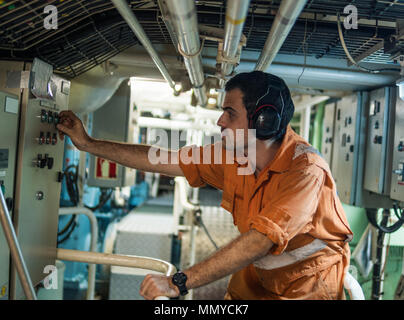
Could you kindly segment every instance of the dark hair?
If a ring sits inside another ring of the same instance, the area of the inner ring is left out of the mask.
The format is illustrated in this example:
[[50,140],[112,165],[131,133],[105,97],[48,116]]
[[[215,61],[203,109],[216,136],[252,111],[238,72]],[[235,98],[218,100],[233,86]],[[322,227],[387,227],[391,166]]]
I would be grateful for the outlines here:
[[256,105],[259,98],[265,95],[270,84],[276,85],[281,91],[282,98],[279,94],[271,103],[280,111],[282,108],[282,104],[284,104],[284,108],[282,114],[281,124],[279,132],[274,138],[278,140],[282,139],[286,133],[286,129],[293,116],[295,110],[289,89],[283,79],[271,74],[260,71],[254,71],[247,73],[242,73],[238,74],[232,78],[226,83],[225,90],[227,92],[237,88],[240,89],[243,94],[243,102],[249,116],[255,112]]

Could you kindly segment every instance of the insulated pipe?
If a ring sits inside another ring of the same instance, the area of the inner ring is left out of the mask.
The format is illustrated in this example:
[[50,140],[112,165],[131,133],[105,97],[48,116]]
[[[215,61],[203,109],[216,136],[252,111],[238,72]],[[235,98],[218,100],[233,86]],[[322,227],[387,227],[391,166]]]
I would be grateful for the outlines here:
[[[227,3],[226,13],[225,34],[223,46],[223,58],[228,59],[234,59],[237,54],[244,25],[248,12],[250,0],[229,0]],[[223,61],[221,68],[222,75],[225,77],[230,75],[233,71],[234,65]],[[220,91],[218,95],[217,102],[217,106],[222,106],[224,97],[224,92]],[[219,83],[220,88],[223,89],[226,82],[220,78]]]
[[152,59],[163,76],[170,86],[174,91],[174,95],[178,93],[175,88],[175,83],[171,77],[164,63],[154,48],[140,24],[125,0],[111,0],[112,2],[123,18],[128,24],[131,29],[135,34],[138,39],[150,55]]
[[307,1],[308,0],[283,0],[280,6],[261,54],[257,63],[254,69],[260,71],[265,71],[271,64],[278,53],[304,7]]
[[26,297],[29,300],[37,300],[36,294],[27,268],[25,263],[19,243],[11,220],[1,187],[0,188],[0,219],[6,240],[10,249],[11,256],[17,270],[20,280],[23,289]]
[[[223,46],[223,54],[224,58],[229,59],[234,59],[237,54],[244,25],[248,12],[250,0],[232,0],[227,2],[226,17],[225,30],[225,34]],[[230,74],[234,65],[224,62],[222,65],[222,73],[226,76]]]
[[[286,81],[290,78],[290,86],[298,85],[297,80],[297,75],[301,74],[304,71],[301,82],[308,81],[320,81],[325,84],[329,82],[336,83],[341,83],[352,89],[355,89],[359,87],[379,87],[382,85],[386,85],[396,81],[398,77],[397,75],[387,73],[371,74],[365,72],[324,67],[311,66],[305,67],[301,65],[293,65],[277,63],[273,63],[269,68],[261,70],[275,74],[281,77]],[[242,61],[241,66],[242,70],[245,71],[252,70],[249,68],[254,68],[255,63],[247,61]],[[216,59],[208,57],[203,59],[204,63],[210,66],[216,64]]]
[[[90,222],[91,228],[91,234],[90,251],[95,252],[97,251],[98,233],[98,223],[94,213],[90,210],[84,207],[73,207],[69,208],[59,208],[59,215],[64,215],[83,214],[87,216]],[[86,297],[87,300],[94,300],[95,285],[96,275],[96,264],[89,264],[88,271],[88,287]]]
[[199,103],[204,108],[207,104],[207,97],[204,82],[205,81],[201,57],[201,47],[198,28],[195,4],[194,0],[167,0],[166,3],[170,16],[171,21],[174,27],[176,35],[178,39],[178,50],[184,58],[184,62],[194,89],[195,94]]

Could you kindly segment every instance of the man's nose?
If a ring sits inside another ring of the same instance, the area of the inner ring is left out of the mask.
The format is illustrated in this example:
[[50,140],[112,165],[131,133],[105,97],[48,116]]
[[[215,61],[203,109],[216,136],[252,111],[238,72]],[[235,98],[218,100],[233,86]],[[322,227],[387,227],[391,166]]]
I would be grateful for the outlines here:
[[224,112],[219,118],[217,122],[217,125],[221,127],[222,128],[222,132],[225,128],[225,123],[223,117],[224,119]]

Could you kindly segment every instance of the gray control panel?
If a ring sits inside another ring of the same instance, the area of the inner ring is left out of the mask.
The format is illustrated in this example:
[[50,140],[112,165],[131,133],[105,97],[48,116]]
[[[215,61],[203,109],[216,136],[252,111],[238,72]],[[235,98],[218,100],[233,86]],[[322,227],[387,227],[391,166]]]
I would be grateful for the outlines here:
[[392,199],[404,202],[404,101],[398,97],[396,101],[395,133],[394,136],[393,153],[392,176],[391,183],[390,196]]
[[[0,186],[4,195],[8,209],[11,215],[13,214],[14,200],[14,179],[17,149],[18,133],[18,125],[20,97],[20,90],[16,88],[12,89],[7,87],[7,72],[18,70],[23,70],[23,63],[19,62],[6,62],[0,61]],[[8,246],[3,231],[0,225],[0,300],[5,300],[9,298],[9,289],[10,255]]]
[[396,87],[386,87],[370,92],[369,107],[369,112],[366,149],[365,169],[364,180],[364,188],[378,194],[389,196],[390,192],[391,182],[393,144],[394,138],[394,123],[396,100]]
[[332,172],[337,186],[338,194],[342,202],[349,204],[354,203],[356,188],[355,161],[355,156],[357,151],[355,147],[355,141],[359,132],[356,130],[358,114],[356,109],[361,102],[361,94],[344,97],[338,102],[336,107],[335,130],[335,134],[333,147]]
[[367,128],[369,109],[369,92],[358,92],[357,94],[345,97],[338,101],[336,109],[335,131],[333,148],[332,171],[337,187],[338,194],[342,202],[348,204],[366,208],[372,208],[391,207],[392,201],[388,197],[380,195],[364,189],[363,186],[366,161],[365,156],[366,152]]
[[[48,265],[55,265],[57,241],[58,215],[61,188],[60,175],[62,168],[64,143],[60,141],[56,127],[59,111],[68,109],[68,89],[70,82],[53,74],[50,66],[45,64],[45,71],[43,72],[41,64],[36,64],[36,70],[34,61],[34,69],[27,65],[26,69],[35,73],[35,96],[33,92],[33,84],[29,85],[32,90],[24,89],[21,101],[21,116],[16,174],[15,202],[14,219],[17,235],[26,264],[34,285],[38,284],[45,278],[44,268]],[[16,299],[24,298],[24,294],[14,267],[10,276],[11,298]],[[44,96],[41,92],[46,92],[49,96]],[[50,90],[46,89],[40,86],[48,86]]]
[[321,152],[324,158],[327,162],[331,169],[332,165],[333,148],[334,134],[334,123],[335,119],[336,103],[335,102],[325,105],[323,124],[322,141],[321,148]]

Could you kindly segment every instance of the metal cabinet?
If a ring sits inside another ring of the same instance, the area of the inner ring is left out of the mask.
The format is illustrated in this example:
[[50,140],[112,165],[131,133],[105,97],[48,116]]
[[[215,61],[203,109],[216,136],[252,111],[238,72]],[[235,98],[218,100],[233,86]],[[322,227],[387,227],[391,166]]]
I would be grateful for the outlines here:
[[396,100],[396,87],[386,87],[370,92],[368,125],[366,151],[364,179],[364,188],[374,193],[389,196],[390,194],[392,166],[392,156],[394,136],[394,124]]
[[395,126],[393,149],[392,174],[390,196],[392,199],[404,202],[404,101],[397,97],[396,103]]
[[[16,70],[23,70],[24,63],[18,62],[0,61],[0,185],[4,194],[5,200],[12,216],[14,204],[14,179],[17,149],[18,133],[18,122],[20,110],[20,88],[7,88],[7,78],[10,72]],[[8,299],[9,295],[9,291],[10,253],[2,228],[0,228],[0,300]]]

